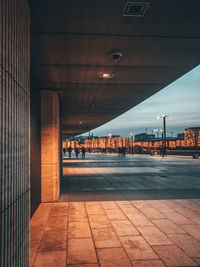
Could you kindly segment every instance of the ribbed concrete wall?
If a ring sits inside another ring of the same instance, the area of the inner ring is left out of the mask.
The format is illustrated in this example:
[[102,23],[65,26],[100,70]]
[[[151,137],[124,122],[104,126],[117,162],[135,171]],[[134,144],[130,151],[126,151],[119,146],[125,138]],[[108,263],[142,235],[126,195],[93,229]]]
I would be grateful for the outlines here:
[[30,197],[29,172],[29,114],[29,63],[29,7],[26,0],[0,0],[0,89],[0,155],[1,159],[0,168],[0,183],[1,197],[0,201],[1,219],[0,231],[1,241],[0,239],[1,246],[0,265],[4,267],[12,266],[23,267],[28,267],[29,261],[29,195]]

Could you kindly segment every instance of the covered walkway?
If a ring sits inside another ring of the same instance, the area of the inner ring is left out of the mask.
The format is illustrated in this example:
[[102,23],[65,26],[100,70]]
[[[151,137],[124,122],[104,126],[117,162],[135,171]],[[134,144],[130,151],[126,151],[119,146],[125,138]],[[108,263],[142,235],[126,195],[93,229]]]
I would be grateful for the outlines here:
[[85,160],[79,159],[64,159],[64,174],[61,183],[61,194],[58,202],[41,204],[31,220],[31,266],[39,267],[44,266],[87,266],[91,267],[98,266],[134,266],[139,267],[150,266],[200,266],[200,169],[199,160],[183,157],[168,156],[167,158],[153,157],[146,155],[131,155],[121,158],[116,155],[110,154],[103,155],[99,154],[87,154]]

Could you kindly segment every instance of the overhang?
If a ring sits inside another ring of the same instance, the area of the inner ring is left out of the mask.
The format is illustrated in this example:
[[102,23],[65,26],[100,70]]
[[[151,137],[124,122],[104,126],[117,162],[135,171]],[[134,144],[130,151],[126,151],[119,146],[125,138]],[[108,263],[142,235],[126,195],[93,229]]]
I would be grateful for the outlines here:
[[[144,15],[139,17],[123,16],[123,11],[127,1],[121,0],[103,0],[99,1],[85,0],[70,1],[66,0],[35,0],[30,2],[31,14],[31,77],[41,90],[57,90],[60,96],[62,109],[61,116],[63,137],[68,137],[88,131],[99,126],[123,113],[160,90],[199,64],[200,60],[200,0],[185,1],[181,0],[151,0]],[[123,55],[119,61],[115,62],[109,53],[121,51]],[[103,73],[112,73],[112,79],[101,79]]]

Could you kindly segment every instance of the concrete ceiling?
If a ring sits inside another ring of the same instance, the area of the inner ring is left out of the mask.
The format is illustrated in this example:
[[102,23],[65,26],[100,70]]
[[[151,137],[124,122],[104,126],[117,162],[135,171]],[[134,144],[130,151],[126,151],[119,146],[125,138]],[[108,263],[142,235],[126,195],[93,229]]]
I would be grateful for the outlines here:
[[[85,132],[99,126],[123,113],[166,86],[200,63],[200,0],[185,1],[181,0],[148,0],[149,6],[143,17],[137,17],[121,16],[127,1],[121,0],[56,0],[35,0],[30,2],[31,14],[31,72],[40,89],[53,89],[59,92],[61,100],[63,137],[68,137]],[[108,53],[111,51],[122,51],[124,55],[119,62],[115,62]],[[107,80],[99,78],[104,73],[112,73],[114,78]]]

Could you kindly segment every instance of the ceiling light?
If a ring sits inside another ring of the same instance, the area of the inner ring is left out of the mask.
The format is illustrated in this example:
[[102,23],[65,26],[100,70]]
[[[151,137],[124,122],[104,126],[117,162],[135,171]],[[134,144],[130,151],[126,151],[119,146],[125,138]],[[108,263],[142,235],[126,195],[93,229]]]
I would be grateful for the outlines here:
[[102,76],[101,74],[100,78],[105,79],[110,79],[114,76],[110,73],[102,73]]

